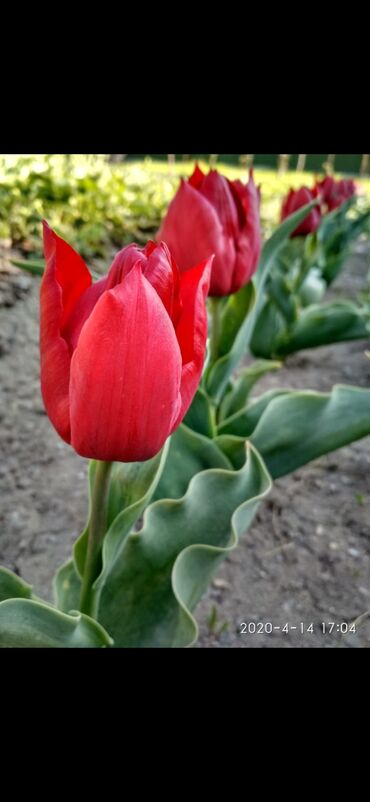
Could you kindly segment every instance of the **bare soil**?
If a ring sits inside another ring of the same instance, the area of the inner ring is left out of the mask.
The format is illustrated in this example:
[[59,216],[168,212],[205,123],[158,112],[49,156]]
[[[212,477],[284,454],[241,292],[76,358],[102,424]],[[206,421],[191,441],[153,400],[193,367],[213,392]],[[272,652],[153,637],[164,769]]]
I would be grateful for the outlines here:
[[[197,648],[233,647],[317,647],[362,648],[370,646],[370,618],[364,618],[356,633],[341,635],[339,625],[353,621],[370,610],[370,437],[318,460],[275,483],[268,500],[261,506],[251,529],[224,563],[195,614],[201,628]],[[76,455],[55,433],[44,411],[39,389],[38,310],[39,279],[18,274],[2,276],[0,271],[0,491],[0,563],[15,571],[34,587],[35,593],[47,599],[52,599],[51,582],[55,570],[69,557],[72,545],[84,525],[87,507],[86,461]],[[276,386],[328,391],[336,382],[370,387],[370,363],[363,353],[370,345],[362,340],[302,352],[289,358],[280,372],[266,377],[258,384],[257,394]],[[359,245],[329,296],[353,298],[364,288],[369,256],[365,248]],[[323,633],[321,625],[333,621],[332,633]]]

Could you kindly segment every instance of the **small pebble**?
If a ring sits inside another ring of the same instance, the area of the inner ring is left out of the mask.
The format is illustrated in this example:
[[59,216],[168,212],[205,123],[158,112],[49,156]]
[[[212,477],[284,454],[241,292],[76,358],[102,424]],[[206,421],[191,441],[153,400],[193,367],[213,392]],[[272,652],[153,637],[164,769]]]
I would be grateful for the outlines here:
[[212,583],[213,587],[217,588],[218,589],[230,589],[231,586],[230,583],[223,579],[219,578],[215,578]]

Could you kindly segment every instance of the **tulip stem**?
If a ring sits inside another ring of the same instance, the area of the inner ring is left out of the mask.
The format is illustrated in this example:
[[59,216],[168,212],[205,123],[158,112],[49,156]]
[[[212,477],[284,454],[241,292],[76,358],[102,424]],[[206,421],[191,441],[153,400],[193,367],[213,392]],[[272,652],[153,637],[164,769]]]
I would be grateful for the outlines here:
[[80,611],[90,615],[92,612],[93,601],[92,594],[92,586],[100,572],[101,568],[101,552],[104,536],[106,532],[107,516],[107,504],[110,473],[113,463],[105,461],[97,461],[91,500],[91,508],[90,517],[88,525],[88,542],[82,584],[80,600]]
[[217,360],[219,353],[219,343],[221,331],[221,303],[222,299],[218,297],[211,297],[209,300],[211,324],[210,341],[210,363],[212,364]]

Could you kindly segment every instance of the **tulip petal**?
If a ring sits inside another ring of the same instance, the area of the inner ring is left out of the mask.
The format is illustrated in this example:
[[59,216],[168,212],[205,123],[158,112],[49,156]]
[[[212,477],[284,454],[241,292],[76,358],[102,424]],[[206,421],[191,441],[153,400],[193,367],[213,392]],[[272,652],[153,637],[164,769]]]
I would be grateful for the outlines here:
[[223,236],[222,227],[215,210],[211,203],[189,184],[182,181],[177,193],[169,206],[168,211],[157,237],[157,242],[163,240],[167,245],[181,272],[193,267],[216,251],[218,242]]
[[238,179],[230,182],[228,179],[228,184],[231,192],[233,196],[234,201],[236,205],[238,215],[239,227],[241,230],[244,226],[246,221],[246,208],[247,204],[246,193],[247,195],[246,186]]
[[92,279],[89,271],[83,260],[73,248],[50,228],[46,221],[43,221],[44,247],[45,258],[47,265],[53,265],[52,269],[55,271],[55,277],[62,290],[62,302],[63,314],[61,324],[61,329],[64,326],[75,304],[84,291],[91,285]]
[[205,175],[199,167],[197,163],[191,176],[189,177],[188,182],[194,188],[199,190],[205,177]]
[[146,247],[147,257],[146,265],[142,265],[144,276],[152,285],[161,299],[170,317],[175,324],[179,316],[180,308],[180,279],[178,267],[172,257],[166,244],[162,242],[158,245],[149,242],[150,248]]
[[257,268],[260,256],[262,244],[260,221],[260,192],[254,182],[252,172],[250,172],[249,180],[245,188],[240,182],[233,182],[241,185],[235,187],[240,196],[246,213],[245,224],[237,243],[237,251],[232,284],[234,292],[239,289],[250,280]]
[[178,270],[165,243],[158,244],[150,240],[143,250],[135,244],[128,245],[116,255],[108,274],[105,287],[106,290],[112,289],[123,281],[135,264],[139,261],[144,275],[156,290],[171,318],[176,321],[178,317],[179,293],[179,279]]
[[[313,200],[314,196],[313,192],[307,187],[302,187],[296,191],[291,189],[287,196],[283,201],[281,213],[281,220],[284,220],[288,216]],[[321,214],[318,208],[314,208],[291,234],[291,237],[310,234],[316,230],[320,224],[321,220]]]
[[183,307],[181,316],[176,329],[176,334],[181,351],[183,363],[181,381],[181,407],[177,418],[172,428],[172,432],[185,415],[193,399],[200,380],[204,361],[208,326],[206,303],[205,302],[209,288],[213,257],[212,256],[181,275],[181,298]]
[[203,180],[200,191],[203,196],[206,197],[216,210],[226,235],[237,240],[239,232],[238,210],[227,180],[215,170],[211,170],[207,176]]
[[188,184],[182,181],[179,189],[169,206],[168,211],[157,237],[157,241],[163,240],[168,246],[179,268],[181,273],[203,261],[213,254],[217,254],[213,263],[211,280],[210,295],[227,295],[230,289],[235,257],[235,247],[233,238],[225,235],[216,211],[210,202],[199,192]]
[[102,295],[82,329],[71,363],[70,401],[71,417],[71,442],[76,451],[83,456],[102,460],[137,461],[148,459],[159,451],[169,434],[180,409],[181,354],[173,325],[156,292],[143,274],[139,260],[122,283]]
[[108,272],[106,287],[107,290],[112,289],[123,281],[126,276],[131,270],[138,260],[145,261],[142,249],[134,243],[126,246],[117,253]]
[[40,293],[40,352],[41,374],[41,390],[44,403],[48,416],[58,433],[66,442],[70,442],[69,394],[70,356],[67,344],[60,334],[61,321],[63,316],[62,295],[62,290],[55,277],[55,255],[51,254],[49,249],[45,248],[46,268],[41,282]]
[[77,301],[70,314],[63,328],[62,333],[70,348],[71,355],[76,348],[81,330],[84,324],[91,313],[98,300],[106,288],[107,280],[106,275],[86,289]]

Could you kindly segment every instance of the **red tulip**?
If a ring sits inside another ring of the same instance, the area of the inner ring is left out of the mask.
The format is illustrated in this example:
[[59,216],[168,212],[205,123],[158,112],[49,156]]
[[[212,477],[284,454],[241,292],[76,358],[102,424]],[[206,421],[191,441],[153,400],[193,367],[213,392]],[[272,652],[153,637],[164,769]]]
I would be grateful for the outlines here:
[[107,276],[93,284],[89,271],[81,257],[44,222],[44,242],[46,267],[41,286],[41,387],[47,413],[58,434],[82,456],[101,460],[142,461],[155,455],[183,418],[195,394],[202,370],[207,336],[207,317],[205,301],[209,285],[212,257],[205,260],[181,276],[166,245],[149,242],[143,250],[133,243],[117,253]]
[[260,205],[260,194],[254,182],[252,169],[247,186],[238,181],[230,181],[213,169],[205,176],[198,166],[188,181],[181,180],[180,187],[171,203],[158,235],[158,240],[166,241],[182,273],[213,253],[215,257],[212,269],[210,291],[210,296],[223,296],[236,292],[250,280],[257,267],[261,249],[261,239],[259,209]]
[[331,176],[327,176],[322,180],[316,183],[315,188],[318,195],[327,208],[328,211],[330,212],[342,205],[346,200],[353,196],[356,192],[356,187],[355,182],[351,179],[344,179],[337,181]]
[[[310,202],[315,199],[315,192],[304,186],[297,190],[291,189],[289,193],[283,201],[281,212],[281,220],[283,220]],[[290,236],[294,237],[302,235],[307,235],[315,231],[321,223],[321,214],[319,208],[315,208],[310,211],[307,216],[297,227]]]

